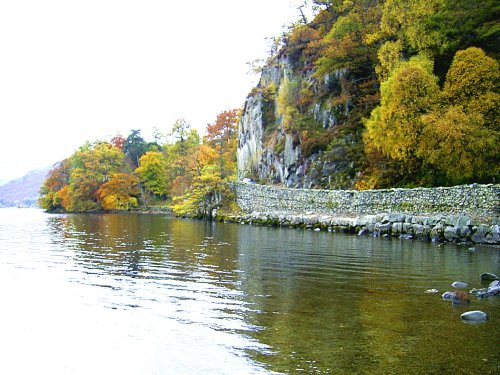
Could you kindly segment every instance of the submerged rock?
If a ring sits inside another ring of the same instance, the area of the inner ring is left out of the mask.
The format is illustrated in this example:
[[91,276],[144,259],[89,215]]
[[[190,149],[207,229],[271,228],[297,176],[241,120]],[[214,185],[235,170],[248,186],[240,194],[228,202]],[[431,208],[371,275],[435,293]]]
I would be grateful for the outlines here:
[[466,292],[460,291],[455,291],[452,299],[452,303],[455,304],[470,304],[470,301],[469,296]]
[[447,291],[442,294],[442,299],[445,300],[452,300],[455,296],[455,292],[451,291]]
[[456,281],[452,283],[451,286],[455,288],[467,288],[469,285],[465,282],[460,281]]
[[454,304],[470,304],[470,299],[468,293],[461,291],[448,291],[442,294],[442,299],[445,300],[449,300]]
[[489,286],[487,290],[488,295],[493,296],[500,296],[500,281],[498,280],[494,280]]
[[488,295],[488,288],[484,288],[478,289],[474,288],[469,291],[469,292],[474,295],[475,295],[479,298],[487,297]]
[[479,310],[475,310],[473,311],[469,311],[464,313],[460,316],[462,320],[469,322],[473,322],[477,323],[486,321],[488,319],[488,315],[484,312]]
[[486,281],[500,280],[498,276],[492,273],[483,273],[480,275],[481,279],[481,280]]

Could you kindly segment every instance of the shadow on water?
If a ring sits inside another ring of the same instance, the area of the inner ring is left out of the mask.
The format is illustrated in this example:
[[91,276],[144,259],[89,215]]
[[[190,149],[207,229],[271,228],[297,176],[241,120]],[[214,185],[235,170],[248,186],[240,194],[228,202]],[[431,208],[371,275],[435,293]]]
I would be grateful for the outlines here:
[[[49,222],[54,241],[62,241],[73,250],[74,261],[85,273],[98,275],[92,282],[108,284],[113,288],[124,288],[122,278],[154,281],[156,286],[152,291],[143,285],[135,293],[134,304],[148,307],[146,299],[157,299],[160,292],[179,304],[176,319],[244,336],[251,342],[239,347],[250,357],[272,371],[287,373],[377,374],[398,373],[424,374],[499,373],[500,297],[480,300],[473,297],[470,306],[455,307],[440,298],[442,292],[452,289],[450,283],[457,280],[468,281],[472,287],[482,287],[479,276],[482,272],[498,272],[500,259],[498,248],[477,247],[473,250],[466,247],[380,238],[349,236],[343,234],[219,224],[143,215],[67,215],[50,217]],[[460,321],[460,313],[478,309],[487,312],[491,318],[484,325],[467,325]],[[430,288],[440,289],[438,294],[423,293]]]

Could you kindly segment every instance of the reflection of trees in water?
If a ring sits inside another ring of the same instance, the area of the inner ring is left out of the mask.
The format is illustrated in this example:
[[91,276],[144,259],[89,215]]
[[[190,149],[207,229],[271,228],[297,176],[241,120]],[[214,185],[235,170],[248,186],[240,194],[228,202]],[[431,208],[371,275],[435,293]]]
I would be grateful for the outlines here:
[[[450,245],[439,247],[435,244],[271,228],[231,225],[144,215],[85,215],[50,216],[51,237],[73,251],[77,263],[88,269],[97,269],[104,274],[148,278],[176,278],[173,287],[184,287],[192,281],[197,283],[190,296],[206,301],[215,296],[224,302],[222,307],[216,303],[213,311],[227,308],[232,315],[242,316],[248,327],[256,327],[255,332],[244,332],[260,343],[268,345],[275,354],[251,353],[252,358],[269,365],[272,370],[293,373],[302,368],[308,373],[465,373],[469,368],[477,369],[484,365],[487,374],[498,355],[495,344],[499,333],[498,320],[492,319],[482,326],[471,326],[460,322],[459,315],[466,307],[454,309],[438,295],[425,295],[424,290],[433,287],[440,289],[448,287],[455,275],[462,275],[465,281],[471,281],[483,271],[496,271],[500,254],[488,248],[467,253],[467,248]],[[235,298],[246,305],[248,310],[228,306]],[[472,309],[480,307],[474,299]],[[483,361],[481,365],[471,365],[475,361]]]
[[229,245],[234,242],[235,231],[229,226],[218,225],[210,222],[181,220],[159,215],[127,214],[74,214],[50,217],[49,222],[53,237],[65,243],[65,245],[75,250],[75,257],[79,263],[91,268],[98,268],[113,274],[124,274],[136,277],[145,277],[149,274],[161,272],[162,266],[197,275],[202,271],[222,281],[225,275],[231,276],[235,268],[236,250]]
[[159,218],[154,222],[147,215],[97,214],[76,214],[56,217],[51,219],[50,227],[60,240],[64,241],[65,245],[75,250],[75,257],[79,263],[89,268],[99,268],[113,274],[125,274],[136,277],[142,270],[142,265],[160,263],[164,262],[166,254],[165,250],[170,246],[170,239],[162,228],[166,221]]
[[242,227],[239,238],[240,266],[244,272],[242,287],[254,310],[247,313],[248,322],[263,329],[251,334],[255,339],[271,347],[276,355],[252,354],[259,361],[271,364],[271,370],[289,373],[301,368],[307,373],[462,373],[468,369],[478,367],[473,362],[481,357],[494,362],[492,343],[495,339],[495,331],[485,326],[471,328],[460,321],[459,316],[467,306],[453,310],[450,303],[441,301],[440,296],[424,294],[425,290],[432,287],[449,288],[455,274],[479,276],[482,268],[491,263],[491,254],[477,252],[472,256],[454,245],[447,245],[443,248],[431,243],[391,240],[381,238],[361,237],[268,228]]
[[366,363],[368,354],[364,346],[366,339],[359,328],[359,305],[353,297],[346,294],[346,285],[351,279],[346,270],[342,269],[344,260],[336,254],[337,249],[354,248],[355,237],[326,235],[308,231],[288,230],[270,228],[242,227],[240,234],[240,266],[244,272],[244,280],[242,288],[251,303],[248,315],[249,323],[264,328],[251,334],[254,338],[272,348],[274,355],[259,353],[252,354],[258,361],[272,363],[271,370],[292,374],[302,368],[305,373],[348,373],[362,363]]

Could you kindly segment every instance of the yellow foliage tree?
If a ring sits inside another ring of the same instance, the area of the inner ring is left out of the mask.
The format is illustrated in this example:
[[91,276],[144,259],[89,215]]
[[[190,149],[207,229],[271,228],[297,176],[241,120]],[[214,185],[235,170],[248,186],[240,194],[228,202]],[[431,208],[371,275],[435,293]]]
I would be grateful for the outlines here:
[[422,117],[425,126],[418,152],[425,160],[429,167],[438,170],[444,176],[440,181],[449,184],[456,184],[483,179],[490,169],[496,169],[498,174],[499,165],[489,164],[495,152],[498,141],[484,125],[483,117],[478,113],[467,114],[458,106],[451,106],[443,113],[435,112]]
[[432,73],[432,63],[427,59],[420,57],[401,64],[381,86],[381,104],[372,113],[370,118],[365,122],[367,130],[365,134],[365,143],[379,150],[386,156],[400,161],[404,164],[410,164],[414,162],[416,153],[424,125],[421,120],[421,115],[430,112],[437,98],[439,90],[437,79]]
[[134,172],[139,176],[141,183],[143,183],[147,190],[158,197],[163,198],[167,195],[166,164],[166,160],[162,152],[154,151],[148,151],[139,158],[139,166]]

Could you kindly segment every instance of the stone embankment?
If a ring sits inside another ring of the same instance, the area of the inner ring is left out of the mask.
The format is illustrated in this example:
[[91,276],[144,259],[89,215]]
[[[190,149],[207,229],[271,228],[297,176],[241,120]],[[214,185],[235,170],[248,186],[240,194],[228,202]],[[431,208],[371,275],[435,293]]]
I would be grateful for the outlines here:
[[351,191],[298,189],[292,189],[237,182],[232,185],[237,197],[237,202],[245,213],[228,219],[230,220],[250,224],[308,228],[313,229],[409,238],[425,240],[482,243],[500,245],[500,225],[499,210],[500,185],[471,185],[442,188],[392,189],[383,190]]

